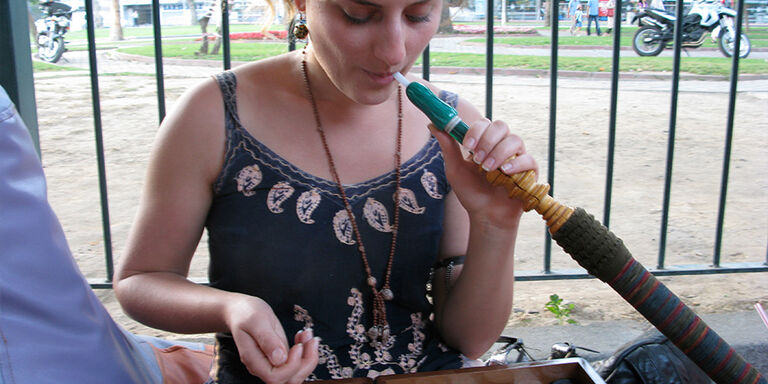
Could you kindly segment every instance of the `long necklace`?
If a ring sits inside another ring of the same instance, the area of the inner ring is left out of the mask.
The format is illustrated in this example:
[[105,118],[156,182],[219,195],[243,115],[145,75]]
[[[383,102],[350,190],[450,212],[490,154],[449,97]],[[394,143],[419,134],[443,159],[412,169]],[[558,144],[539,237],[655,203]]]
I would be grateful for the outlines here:
[[402,90],[398,85],[398,123],[396,144],[395,161],[396,190],[394,196],[394,222],[391,228],[392,236],[389,256],[384,281],[381,289],[377,289],[377,280],[373,275],[368,261],[366,252],[356,220],[335,166],[320,119],[319,112],[311,87],[307,70],[306,51],[304,51],[302,61],[302,71],[308,95],[313,111],[316,124],[316,128],[319,133],[326,155],[331,173],[340,193],[356,239],[364,268],[367,276],[366,282],[371,289],[373,296],[373,326],[367,331],[367,335],[372,342],[389,340],[390,331],[386,316],[386,310],[385,301],[391,301],[394,297],[390,284],[390,279],[395,251],[399,221],[399,206],[401,179],[401,153],[402,131]]

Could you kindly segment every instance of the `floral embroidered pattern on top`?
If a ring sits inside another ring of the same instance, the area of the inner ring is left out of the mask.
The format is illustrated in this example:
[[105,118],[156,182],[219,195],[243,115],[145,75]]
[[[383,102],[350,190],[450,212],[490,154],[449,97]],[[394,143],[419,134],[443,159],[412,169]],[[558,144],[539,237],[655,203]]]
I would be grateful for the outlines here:
[[[352,378],[357,370],[368,370],[367,377],[373,378],[381,374],[389,374],[397,372],[415,373],[425,358],[421,356],[425,337],[424,329],[427,325],[419,313],[411,314],[412,325],[406,329],[411,332],[413,341],[408,348],[408,352],[394,357],[390,351],[394,344],[394,335],[383,342],[371,342],[367,336],[367,330],[361,322],[361,316],[365,312],[361,292],[355,288],[351,288],[347,303],[352,309],[346,325],[346,332],[353,343],[349,350],[348,354],[353,366],[344,367],[340,364],[339,360],[331,347],[321,343],[319,347],[320,354],[318,363],[327,367],[331,379]],[[312,318],[306,310],[296,304],[294,320],[303,322],[305,328],[311,328],[313,323]],[[370,344],[374,347],[373,355],[362,351],[365,344]],[[386,367],[382,370],[372,370],[373,366]],[[390,366],[398,366],[398,371],[393,370]],[[309,377],[316,380],[318,377]]]
[[[395,298],[388,302],[386,316],[392,332],[385,339],[372,343],[367,332],[373,323],[371,314],[372,296],[366,282],[350,220],[335,183],[304,172],[257,140],[238,121],[235,97],[235,76],[229,71],[216,76],[225,99],[227,143],[224,165],[214,185],[214,197],[206,222],[210,257],[209,278],[212,287],[256,296],[269,303],[288,336],[310,326],[321,339],[321,361],[311,377],[317,379],[370,376],[426,370],[457,368],[461,365],[459,354],[443,345],[430,318],[432,307],[425,294],[430,268],[436,259],[442,230],[444,199],[449,190],[445,177],[442,155],[436,141],[431,137],[417,154],[402,161],[399,200],[398,256],[392,265],[391,286]],[[395,185],[394,175],[390,172],[360,183],[344,186],[367,250],[373,276],[383,276],[386,268],[392,227]],[[230,377],[249,382],[253,381],[239,360],[231,335],[221,334],[216,336],[220,352],[217,361],[218,378]]]

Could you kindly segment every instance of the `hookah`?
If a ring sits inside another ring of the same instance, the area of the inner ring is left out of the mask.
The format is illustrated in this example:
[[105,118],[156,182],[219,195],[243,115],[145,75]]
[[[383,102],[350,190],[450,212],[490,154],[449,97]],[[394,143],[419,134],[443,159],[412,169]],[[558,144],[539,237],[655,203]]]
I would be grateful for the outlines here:
[[[632,256],[621,240],[582,208],[572,208],[558,202],[548,194],[549,184],[536,184],[533,169],[509,176],[498,170],[484,172],[486,180],[492,184],[506,188],[510,197],[524,201],[524,211],[536,210],[545,220],[551,235],[558,245],[593,276],[608,284],[718,384],[768,384],[767,380],[694,312]],[[404,86],[409,100],[428,116],[435,127],[447,133],[461,144],[469,128],[459,117],[456,110],[439,99],[423,84],[409,81],[399,72],[394,74],[394,78]]]

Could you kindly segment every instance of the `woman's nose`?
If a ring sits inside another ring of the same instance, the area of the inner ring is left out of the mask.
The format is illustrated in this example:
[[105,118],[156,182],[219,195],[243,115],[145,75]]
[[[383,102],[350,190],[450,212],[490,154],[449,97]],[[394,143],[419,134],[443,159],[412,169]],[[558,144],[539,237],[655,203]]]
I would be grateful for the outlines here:
[[405,35],[401,21],[393,22],[387,24],[380,32],[374,46],[374,53],[376,57],[384,62],[391,67],[396,67],[400,65],[406,56]]

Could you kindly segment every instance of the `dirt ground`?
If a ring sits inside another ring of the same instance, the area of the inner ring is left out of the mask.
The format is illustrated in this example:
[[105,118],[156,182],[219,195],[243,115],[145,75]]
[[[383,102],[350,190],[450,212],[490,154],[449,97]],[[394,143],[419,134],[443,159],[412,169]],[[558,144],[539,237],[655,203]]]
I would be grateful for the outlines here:
[[[90,80],[86,73],[46,73],[35,78],[42,157],[49,184],[49,198],[64,227],[71,250],[86,278],[101,282],[106,274]],[[712,263],[723,163],[729,88],[728,81],[684,81],[680,83],[669,216],[665,253],[667,266]],[[619,85],[614,173],[610,226],[643,265],[656,268],[660,242],[664,186],[670,122],[671,80],[622,80]],[[117,263],[137,206],[148,157],[158,124],[155,77],[141,74],[122,74],[99,77],[112,247]],[[768,79],[739,83],[721,257],[721,263],[765,263],[768,228]],[[558,83],[554,197],[568,205],[581,207],[603,220],[609,119],[610,82],[605,80],[560,78]],[[601,320],[639,318],[632,308],[604,283],[593,280],[518,281],[515,291],[516,309],[509,326],[538,326],[557,322],[544,308],[550,294],[556,294],[575,305],[571,317],[584,324]],[[549,78],[501,76],[495,78],[493,118],[508,121],[540,163],[542,180],[547,180],[549,128]],[[659,278],[697,312],[749,311],[757,301],[768,307],[768,272],[664,277]],[[534,213],[524,215],[516,257],[517,271],[539,272],[542,268],[545,242],[543,221]],[[484,108],[484,76],[433,74],[432,81]],[[166,67],[165,90],[169,109],[184,90],[218,69],[190,69]],[[110,289],[97,292],[115,319],[131,331],[179,339],[209,339],[209,335],[175,335],[145,327],[124,316]],[[207,247],[204,236],[193,262],[190,277],[205,281],[207,266]],[[552,270],[574,270],[580,268],[553,243]]]

